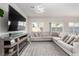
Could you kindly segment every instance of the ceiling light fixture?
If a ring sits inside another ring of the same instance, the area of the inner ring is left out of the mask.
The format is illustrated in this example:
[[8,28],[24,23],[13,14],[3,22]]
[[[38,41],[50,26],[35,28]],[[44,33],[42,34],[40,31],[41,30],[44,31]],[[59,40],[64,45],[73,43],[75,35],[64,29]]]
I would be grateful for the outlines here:
[[44,13],[44,7],[40,5],[36,5],[38,6],[32,6],[32,7],[36,13]]

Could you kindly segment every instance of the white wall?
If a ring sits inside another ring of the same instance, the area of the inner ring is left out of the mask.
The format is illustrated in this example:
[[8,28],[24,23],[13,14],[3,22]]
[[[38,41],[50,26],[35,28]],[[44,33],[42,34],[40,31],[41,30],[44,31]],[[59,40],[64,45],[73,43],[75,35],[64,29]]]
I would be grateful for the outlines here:
[[[4,10],[5,14],[3,18],[0,18],[0,34],[3,33],[9,32],[8,31],[8,9],[9,11],[8,6],[10,5],[14,8],[27,19],[27,16],[23,13],[22,9],[18,8],[16,4],[12,4],[4,3],[0,3],[0,8]],[[27,25],[25,31],[27,32]],[[26,22],[27,24],[27,21]]]
[[64,32],[68,32],[69,31],[68,27],[68,23],[71,22],[79,22],[79,17],[70,17],[64,16],[66,17],[31,17],[27,18],[29,19],[29,29],[28,29],[30,33],[31,29],[31,22],[45,22],[44,30],[45,32],[49,31],[49,22],[54,22],[63,23],[64,25]]
[[0,3],[0,8],[4,10],[4,17],[1,18],[0,16],[0,33],[7,32],[8,30],[8,4],[4,3]]

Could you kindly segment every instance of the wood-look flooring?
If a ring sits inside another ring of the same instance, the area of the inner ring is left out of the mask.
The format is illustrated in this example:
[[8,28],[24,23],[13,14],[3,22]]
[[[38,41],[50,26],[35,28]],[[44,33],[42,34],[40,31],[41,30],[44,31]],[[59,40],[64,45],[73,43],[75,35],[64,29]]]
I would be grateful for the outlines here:
[[68,54],[66,53],[58,46],[53,42],[31,42],[31,45],[30,43],[26,49],[25,49],[21,55],[22,56],[68,56]]

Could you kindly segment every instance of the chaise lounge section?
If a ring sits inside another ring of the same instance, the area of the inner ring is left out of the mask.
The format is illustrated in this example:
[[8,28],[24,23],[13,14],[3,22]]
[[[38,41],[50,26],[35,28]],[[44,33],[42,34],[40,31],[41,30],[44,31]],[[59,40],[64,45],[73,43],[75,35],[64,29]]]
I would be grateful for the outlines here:
[[[59,36],[60,37],[52,37],[52,41],[54,42],[61,48],[68,54],[72,56],[73,55],[74,55],[78,56],[79,54],[79,52],[78,52],[74,50],[78,50],[78,48],[76,48],[77,46],[75,43],[79,44],[79,35],[75,35],[71,34],[60,33]],[[75,48],[75,46],[76,46],[76,47]]]

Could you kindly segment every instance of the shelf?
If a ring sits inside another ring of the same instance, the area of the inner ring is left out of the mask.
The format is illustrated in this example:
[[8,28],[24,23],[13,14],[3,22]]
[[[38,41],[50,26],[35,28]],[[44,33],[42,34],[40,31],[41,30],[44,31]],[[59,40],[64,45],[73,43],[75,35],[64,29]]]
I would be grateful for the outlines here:
[[11,48],[15,46],[16,45],[18,44],[16,43],[15,43],[11,45],[5,45],[4,48]]
[[18,44],[19,44],[25,40],[29,39],[26,37],[22,38],[24,39],[19,40]]
[[13,51],[12,53],[6,54],[4,55],[6,56],[10,56],[14,55],[17,51],[18,50]]
[[21,54],[28,45],[29,44],[25,45],[23,49],[20,51],[19,50],[19,55],[21,55]]
[[21,51],[27,44],[28,43],[24,42],[23,43],[19,45],[19,51]]

